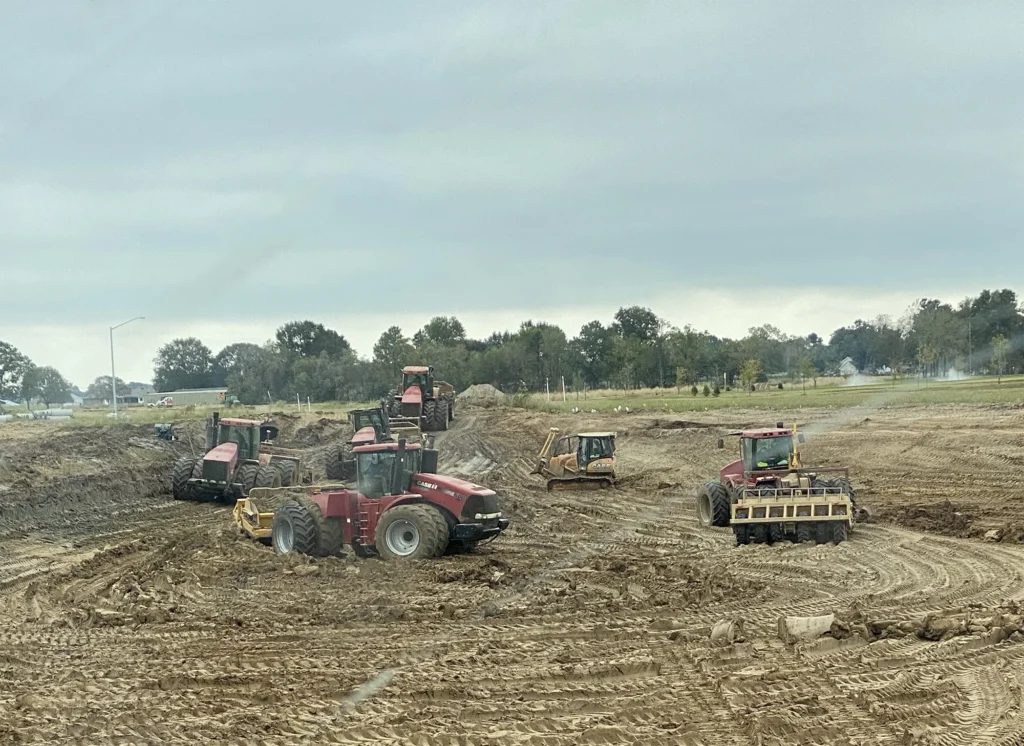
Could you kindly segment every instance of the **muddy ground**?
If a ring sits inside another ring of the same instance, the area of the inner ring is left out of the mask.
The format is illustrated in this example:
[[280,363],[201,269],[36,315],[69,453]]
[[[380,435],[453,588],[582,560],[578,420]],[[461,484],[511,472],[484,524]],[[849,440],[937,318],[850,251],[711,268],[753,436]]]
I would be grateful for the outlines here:
[[[876,516],[842,546],[779,545],[735,547],[730,531],[696,526],[694,488],[733,456],[714,447],[722,431],[766,422],[762,413],[557,417],[514,410],[467,410],[439,440],[444,468],[499,489],[513,524],[507,535],[471,554],[403,564],[359,559],[280,557],[234,533],[227,507],[173,502],[166,487],[170,463],[190,445],[156,441],[149,427],[69,428],[43,424],[0,431],[0,743],[412,744],[422,746],[621,744],[1012,744],[1024,739],[1021,600],[1024,410],[1012,407],[934,406],[782,413],[809,423],[805,462],[850,466],[860,503]],[[610,491],[547,493],[530,471],[532,457],[550,426],[618,430],[620,486]],[[779,616],[838,613],[833,635],[791,646],[777,639]],[[345,433],[344,422],[280,423],[288,445],[306,447],[314,463],[327,444]],[[723,647],[712,646],[709,630],[719,620],[742,621],[741,639]],[[978,539],[994,529],[1000,541]]]

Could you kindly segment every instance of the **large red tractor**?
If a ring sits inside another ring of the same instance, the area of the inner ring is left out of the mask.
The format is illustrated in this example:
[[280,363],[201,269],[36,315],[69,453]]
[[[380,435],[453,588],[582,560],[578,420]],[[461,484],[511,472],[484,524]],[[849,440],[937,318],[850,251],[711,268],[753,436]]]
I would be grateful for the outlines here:
[[249,537],[271,543],[278,553],[296,552],[317,556],[337,555],[348,544],[360,556],[378,555],[386,559],[437,557],[454,544],[469,545],[499,536],[510,523],[502,517],[495,491],[458,478],[436,474],[437,451],[401,440],[396,443],[383,443],[355,447],[356,488],[310,487],[303,489],[256,489],[235,504],[234,519]]
[[311,475],[303,471],[302,452],[274,447],[271,442],[279,434],[276,426],[254,420],[227,418],[221,419],[216,411],[207,423],[205,455],[199,458],[187,457],[178,460],[173,470],[171,479],[172,495],[176,500],[203,501],[233,501],[245,495],[254,487],[278,487],[311,481]]
[[449,383],[434,380],[433,368],[429,366],[407,366],[402,370],[403,378],[400,390],[393,391],[380,403],[388,413],[393,431],[401,434],[425,431],[446,431],[455,413],[455,390]]
[[[698,521],[704,526],[732,526],[738,543],[770,543],[788,538],[798,541],[839,542],[846,539],[854,520],[864,515],[857,513],[854,492],[850,484],[848,468],[802,468],[798,444],[804,441],[803,436],[780,422],[775,427],[729,433],[739,437],[741,458],[721,468],[719,479],[705,483],[697,493]],[[718,447],[724,449],[724,440],[719,438]]]

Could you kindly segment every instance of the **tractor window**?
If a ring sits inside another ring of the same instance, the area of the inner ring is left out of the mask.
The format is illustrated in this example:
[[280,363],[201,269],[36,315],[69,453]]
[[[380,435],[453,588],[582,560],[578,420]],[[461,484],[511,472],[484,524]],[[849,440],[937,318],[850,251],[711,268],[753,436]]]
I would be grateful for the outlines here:
[[238,444],[238,450],[239,458],[244,459],[249,459],[254,458],[254,441],[258,436],[254,439],[254,429],[227,425],[221,425],[219,441],[221,443],[233,442]]
[[416,386],[422,389],[426,383],[426,376],[422,374],[407,374],[404,376],[405,380],[403,385],[403,389],[407,389],[411,386]]
[[586,456],[587,463],[600,459],[613,457],[614,451],[614,441],[609,438],[593,438],[588,440],[588,452]]
[[753,470],[782,469],[789,468],[789,462],[793,447],[793,436],[782,436],[780,437],[753,439],[753,456],[752,460]]
[[358,454],[358,484],[359,492],[369,498],[379,498],[390,492],[391,476],[395,458],[395,451],[381,451],[383,452],[363,453]]

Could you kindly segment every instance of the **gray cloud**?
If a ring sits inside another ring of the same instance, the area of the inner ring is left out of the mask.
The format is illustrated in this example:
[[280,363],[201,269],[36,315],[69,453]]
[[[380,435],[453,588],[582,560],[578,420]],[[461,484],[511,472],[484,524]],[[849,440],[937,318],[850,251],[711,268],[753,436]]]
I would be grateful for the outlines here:
[[[85,322],[170,312],[185,319],[251,318],[267,307],[237,302],[237,294],[271,295],[295,317],[335,314],[359,282],[382,284],[398,276],[415,286],[438,264],[452,275],[444,301],[413,292],[386,299],[392,310],[548,308],[723,287],[742,277],[794,273],[796,284],[923,295],[935,287],[1020,284],[1024,186],[1024,65],[1019,44],[1024,8],[1020,3],[673,3],[667,2],[441,3],[227,2],[139,6],[124,0],[82,1],[0,10],[0,45],[9,74],[0,79],[0,255],[7,284],[0,305],[5,324]],[[69,283],[66,296],[42,298],[34,287],[53,280]],[[234,293],[209,294],[221,282]]]

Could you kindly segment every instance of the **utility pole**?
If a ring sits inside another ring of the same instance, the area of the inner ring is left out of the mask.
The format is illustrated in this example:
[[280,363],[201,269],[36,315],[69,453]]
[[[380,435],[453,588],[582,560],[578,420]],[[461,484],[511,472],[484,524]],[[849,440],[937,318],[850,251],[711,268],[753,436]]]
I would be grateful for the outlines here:
[[972,333],[972,320],[969,316],[969,374],[973,376],[973,356]]
[[110,339],[111,365],[111,377],[113,405],[114,418],[117,419],[118,415],[118,409],[116,383],[116,377],[114,351],[113,338],[113,331],[125,325],[137,320],[142,320],[146,317],[135,317],[115,326],[109,327]]

